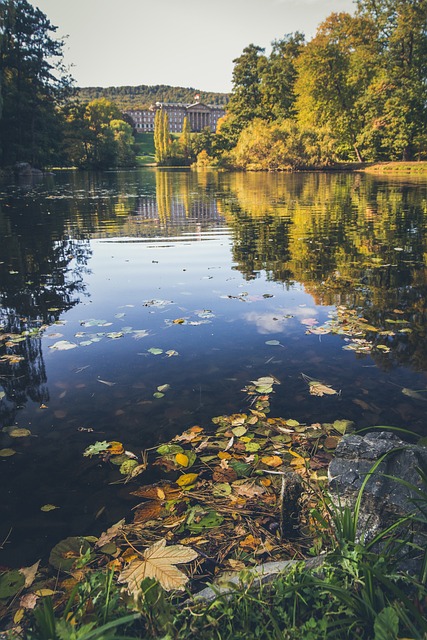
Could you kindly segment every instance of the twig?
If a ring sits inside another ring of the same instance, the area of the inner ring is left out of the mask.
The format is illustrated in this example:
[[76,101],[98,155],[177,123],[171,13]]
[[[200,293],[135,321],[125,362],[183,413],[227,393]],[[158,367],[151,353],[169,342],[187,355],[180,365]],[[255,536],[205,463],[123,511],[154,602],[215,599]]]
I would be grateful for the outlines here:
[[5,544],[6,544],[12,532],[13,528],[11,527],[6,537],[0,545],[0,549],[3,549]]

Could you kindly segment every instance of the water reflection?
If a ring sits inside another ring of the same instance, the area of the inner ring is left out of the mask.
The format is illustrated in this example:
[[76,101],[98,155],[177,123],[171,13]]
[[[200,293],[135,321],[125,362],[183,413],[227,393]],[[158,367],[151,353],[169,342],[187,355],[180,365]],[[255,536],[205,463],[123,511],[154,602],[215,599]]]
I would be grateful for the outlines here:
[[[402,395],[402,388],[425,389],[427,364],[426,313],[426,236],[427,187],[423,181],[385,180],[354,174],[238,174],[151,170],[97,173],[59,173],[31,186],[3,185],[0,190],[0,425],[30,428],[32,437],[17,443],[6,433],[0,434],[0,448],[15,446],[17,455],[0,460],[3,489],[0,540],[12,526],[15,532],[2,564],[21,562],[22,554],[45,553],[48,543],[74,533],[92,533],[125,515],[129,488],[112,491],[107,482],[118,480],[115,469],[101,471],[93,460],[82,459],[83,448],[97,439],[122,439],[128,447],[145,448],[197,422],[209,427],[210,417],[247,408],[240,390],[251,379],[270,373],[283,381],[273,400],[274,414],[306,421],[352,419],[358,428],[386,423],[424,431],[424,399]],[[323,322],[337,305],[346,305],[378,330],[369,336],[372,343],[386,345],[391,351],[374,350],[366,355],[343,351],[346,337],[306,335],[307,321]],[[300,372],[322,380],[342,390],[341,396],[327,399],[308,397]],[[63,354],[50,348],[60,338],[76,346]],[[47,501],[62,507],[46,517],[38,508]],[[158,384],[171,386],[163,400],[152,399]],[[148,351],[153,347],[162,351],[157,357]],[[177,351],[178,357],[166,357],[167,351]],[[272,337],[279,347],[267,345]],[[16,355],[16,362],[1,358]]]

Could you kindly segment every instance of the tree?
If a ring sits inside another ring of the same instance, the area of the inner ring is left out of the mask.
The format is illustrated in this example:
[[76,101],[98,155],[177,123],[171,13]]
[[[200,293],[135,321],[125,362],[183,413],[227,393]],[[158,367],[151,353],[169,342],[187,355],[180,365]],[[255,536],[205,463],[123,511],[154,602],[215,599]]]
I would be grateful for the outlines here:
[[132,131],[132,126],[123,120],[121,119],[112,119],[109,125],[113,132],[115,144],[115,165],[123,167],[135,165],[135,154],[133,150],[134,139]]
[[263,116],[271,120],[288,118],[294,115],[295,94],[294,89],[297,73],[295,63],[303,48],[304,42],[304,35],[298,32],[284,36],[281,40],[273,40],[272,45],[272,51],[266,62],[262,71],[261,86]]
[[69,85],[69,80],[62,65],[62,54],[63,42],[54,37],[57,27],[53,26],[45,14],[25,0],[3,0],[0,4],[0,68],[2,72],[2,85],[3,107],[0,129],[2,157],[2,163],[11,164],[18,160],[23,160],[41,165],[52,160],[58,152],[60,141],[59,128],[60,122],[56,109],[57,102]]
[[179,141],[180,146],[185,160],[190,160],[192,156],[191,137],[191,129],[188,117],[184,116],[182,131]]
[[169,118],[166,110],[162,109],[158,109],[155,114],[154,133],[155,159],[158,164],[165,164],[171,156],[171,143],[169,129]]
[[232,129],[229,133],[237,139],[238,135],[243,128],[256,117],[263,117],[262,106],[262,76],[266,63],[266,59],[264,55],[264,49],[251,43],[243,51],[241,56],[233,61],[234,65],[232,80],[233,84],[232,92],[230,98],[227,108],[227,112],[230,117],[227,121],[227,128]]
[[366,138],[375,148],[377,152],[391,158],[411,159],[418,150],[417,143],[424,145],[423,150],[427,151],[425,144],[427,128],[427,0],[358,0],[358,15],[371,24],[371,29],[378,43],[378,54],[376,62],[376,75],[366,95],[365,108],[371,117],[372,127],[366,131]]
[[338,136],[339,150],[344,157],[350,157],[353,151],[358,161],[362,161],[361,137],[366,125],[365,111],[360,107],[366,91],[375,75],[378,45],[376,41],[372,23],[362,16],[354,17],[346,13],[334,14],[330,16],[320,25],[314,38],[306,46],[296,62],[298,77],[295,85],[297,117],[301,124],[308,126],[326,126]]

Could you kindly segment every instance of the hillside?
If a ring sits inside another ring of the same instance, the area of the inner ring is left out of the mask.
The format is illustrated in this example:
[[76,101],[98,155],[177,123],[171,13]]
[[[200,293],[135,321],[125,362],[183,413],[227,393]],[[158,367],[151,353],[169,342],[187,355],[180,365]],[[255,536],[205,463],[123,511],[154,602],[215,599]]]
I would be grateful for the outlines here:
[[88,87],[76,88],[73,95],[80,101],[87,102],[97,98],[103,97],[113,102],[121,109],[128,109],[148,107],[151,104],[157,102],[173,102],[192,103],[196,94],[200,94],[200,100],[208,104],[224,105],[228,99],[228,94],[220,93],[198,91],[193,88],[176,87],[165,85],[155,85],[153,86],[143,85],[138,86],[100,87]]

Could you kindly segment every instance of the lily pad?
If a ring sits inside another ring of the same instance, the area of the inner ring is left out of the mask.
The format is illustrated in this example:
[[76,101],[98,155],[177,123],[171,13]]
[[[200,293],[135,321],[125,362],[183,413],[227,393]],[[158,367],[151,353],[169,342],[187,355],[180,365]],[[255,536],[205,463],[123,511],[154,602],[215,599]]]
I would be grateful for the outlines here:
[[56,570],[69,571],[72,567],[75,561],[92,548],[91,547],[88,541],[82,537],[69,537],[56,544],[49,555],[49,562]]
[[16,454],[16,451],[10,448],[3,448],[5,449],[0,449],[0,457],[10,457]]
[[25,583],[25,579],[24,575],[17,570],[13,570],[7,572],[0,575],[0,599],[6,599],[14,596],[23,588]]

